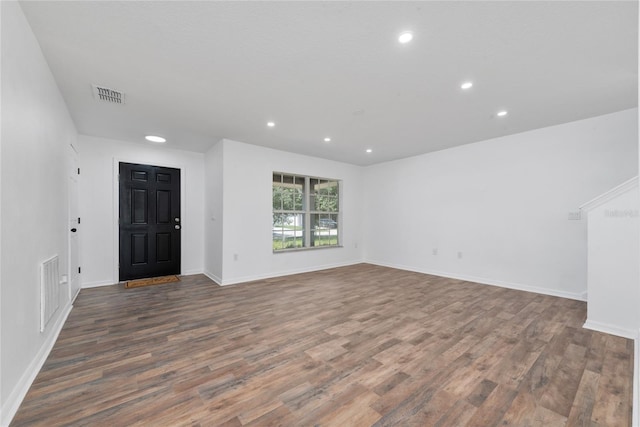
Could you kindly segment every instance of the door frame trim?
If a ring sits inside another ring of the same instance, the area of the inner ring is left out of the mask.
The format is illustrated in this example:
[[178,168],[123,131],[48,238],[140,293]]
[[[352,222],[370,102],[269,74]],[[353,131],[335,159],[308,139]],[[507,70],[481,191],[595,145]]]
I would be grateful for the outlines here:
[[[77,266],[72,266],[71,247],[71,235],[69,231],[72,219],[71,212],[70,181],[73,168],[80,168],[80,162],[78,149],[71,141],[68,146],[67,159],[69,164],[67,168],[67,226],[66,230],[67,234],[67,277],[68,297],[72,304],[83,286],[82,277],[78,275],[78,288],[73,295],[71,287],[73,282],[72,278],[74,274],[74,270]],[[79,175],[76,175],[76,213],[80,218],[80,182]],[[76,237],[76,246],[78,267],[81,263],[81,234]],[[75,165],[73,163],[75,158]]]
[[[180,170],[180,207],[181,223],[183,227],[187,224],[189,219],[186,209],[186,165],[179,163],[174,163],[151,161],[133,157],[113,157],[112,174],[112,187],[113,213],[112,222],[113,258],[113,283],[120,283],[119,276],[119,258],[120,252],[119,231],[119,216],[120,212],[119,199],[119,164],[122,162],[172,168]],[[180,270],[181,275],[183,271],[183,256],[185,244],[185,232],[180,233],[181,245]]]

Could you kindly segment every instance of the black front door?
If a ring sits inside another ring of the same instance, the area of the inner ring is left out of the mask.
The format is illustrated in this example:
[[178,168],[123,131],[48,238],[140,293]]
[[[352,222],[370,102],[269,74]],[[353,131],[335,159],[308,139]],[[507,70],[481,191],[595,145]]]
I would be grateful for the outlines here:
[[176,274],[180,274],[181,242],[180,191],[180,170],[176,169],[147,165],[119,163],[119,281]]

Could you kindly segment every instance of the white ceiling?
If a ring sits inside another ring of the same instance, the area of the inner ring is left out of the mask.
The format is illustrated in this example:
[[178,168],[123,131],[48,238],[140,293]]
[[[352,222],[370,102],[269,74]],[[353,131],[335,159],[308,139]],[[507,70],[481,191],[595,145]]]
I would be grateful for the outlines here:
[[[169,147],[203,152],[222,138],[362,165],[372,164],[630,108],[637,106],[638,60],[638,5],[637,1],[571,2],[552,1],[472,2],[252,2],[122,1],[88,2],[22,2],[23,9],[44,52],[80,133],[141,143],[145,134],[167,136]],[[125,91],[127,103],[121,106],[97,102],[92,95],[92,83]],[[397,37],[402,30],[412,30],[415,39],[407,45],[398,44]],[[460,90],[460,84],[469,79],[475,83],[469,91]],[[510,111],[506,118],[495,117],[500,108]],[[265,125],[270,119],[277,123],[273,129]]]

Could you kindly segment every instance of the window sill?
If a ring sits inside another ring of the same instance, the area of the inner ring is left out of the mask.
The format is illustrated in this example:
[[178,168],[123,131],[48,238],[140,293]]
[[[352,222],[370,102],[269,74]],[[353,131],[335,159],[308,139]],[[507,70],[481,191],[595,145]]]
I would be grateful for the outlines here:
[[300,252],[329,249],[342,248],[344,247],[341,245],[334,245],[330,246],[325,246],[311,247],[295,248],[276,250],[272,250],[273,254],[288,253],[296,252]]

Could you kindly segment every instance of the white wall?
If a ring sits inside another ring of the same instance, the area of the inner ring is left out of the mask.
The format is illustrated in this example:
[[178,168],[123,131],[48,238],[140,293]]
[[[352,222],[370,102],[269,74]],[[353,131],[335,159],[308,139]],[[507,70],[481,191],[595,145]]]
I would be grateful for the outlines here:
[[218,283],[222,283],[223,234],[223,143],[221,140],[211,148],[205,155],[205,243],[204,265],[205,273],[211,278]]
[[[362,194],[361,167],[265,148],[229,140],[223,140],[223,219],[222,285],[257,279],[362,262],[361,232],[362,212]],[[317,249],[273,254],[272,246],[272,175],[274,171],[338,179],[343,181],[342,193],[343,197],[342,240],[343,247]]]
[[367,167],[364,178],[365,198],[365,259],[369,262],[480,282],[581,299],[586,291],[586,221],[568,221],[568,214],[590,199],[635,175],[638,169],[638,133],[637,110],[633,109],[589,119],[480,142],[411,158]]
[[70,309],[68,283],[60,286],[61,305],[45,332],[40,334],[40,302],[39,271],[40,263],[51,256],[58,255],[60,259],[60,274],[67,274],[68,242],[68,204],[67,189],[68,145],[76,140],[76,131],[65,104],[37,42],[17,2],[0,2],[1,16],[2,111],[1,150],[1,261],[2,267],[0,283],[1,303],[0,311],[1,371],[0,399],[2,411],[1,425],[7,425],[47,355]]
[[[1,384],[2,372],[2,342],[1,323],[0,324],[0,425],[4,425],[4,420],[3,411],[4,404],[3,393]],[[2,246],[0,243],[0,322],[3,323],[2,312]],[[0,6],[0,52],[4,50],[2,40],[2,18],[3,14],[2,12],[4,8]],[[2,159],[2,155],[1,142],[0,144],[0,202],[2,199],[2,175],[1,171]],[[1,130],[3,126],[1,122],[2,114],[2,102],[0,102],[0,143],[3,136]],[[2,214],[1,203],[0,206],[0,242],[2,242]],[[1,68],[2,59],[0,56],[0,82],[3,70]],[[2,86],[0,83],[0,101],[2,98]]]
[[118,257],[117,169],[119,161],[181,168],[182,230],[182,274],[203,273],[204,233],[204,154],[153,146],[144,143],[138,144],[80,135],[78,141],[79,158],[81,167],[80,184],[80,214],[82,221],[79,229],[82,252],[80,262],[82,269],[82,287],[89,287],[118,283],[117,263]]
[[591,202],[585,208],[588,212],[588,313],[586,327],[631,338],[636,338],[640,323],[640,272],[637,261],[640,257],[640,221],[638,214],[640,203],[637,178],[633,178],[624,185],[623,190],[616,189],[603,195]]

